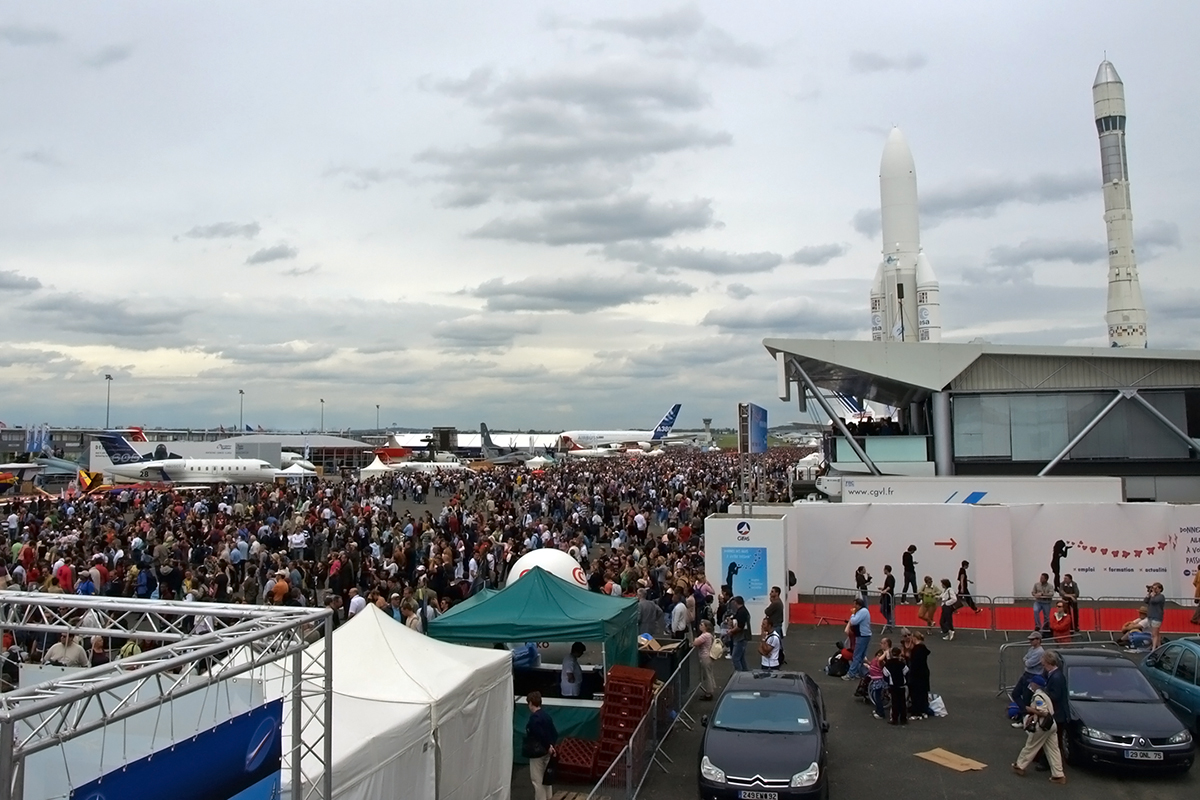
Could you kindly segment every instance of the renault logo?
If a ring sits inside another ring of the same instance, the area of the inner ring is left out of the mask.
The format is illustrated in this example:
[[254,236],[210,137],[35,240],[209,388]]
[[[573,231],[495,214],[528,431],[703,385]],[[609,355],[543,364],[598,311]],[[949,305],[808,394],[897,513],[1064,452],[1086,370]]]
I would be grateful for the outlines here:
[[1137,740],[1137,746],[1144,747],[1148,746],[1148,741],[1144,738],[1139,737]]

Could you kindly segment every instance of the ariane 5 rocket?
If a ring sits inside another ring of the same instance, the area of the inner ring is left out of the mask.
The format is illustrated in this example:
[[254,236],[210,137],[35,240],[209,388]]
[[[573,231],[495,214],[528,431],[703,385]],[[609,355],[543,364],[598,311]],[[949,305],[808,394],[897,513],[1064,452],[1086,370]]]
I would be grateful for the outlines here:
[[940,288],[930,263],[920,246],[918,200],[914,160],[907,142],[899,128],[893,128],[888,137],[881,160],[880,181],[882,236],[882,260],[877,270],[870,296],[872,339],[876,341],[937,342],[941,339]]
[[1123,83],[1112,64],[1106,60],[1100,65],[1093,87],[1095,121],[1100,143],[1104,201],[1109,260],[1108,291],[1106,321],[1110,347],[1147,347],[1147,317],[1141,291],[1133,243],[1132,217],[1125,136],[1126,113]]

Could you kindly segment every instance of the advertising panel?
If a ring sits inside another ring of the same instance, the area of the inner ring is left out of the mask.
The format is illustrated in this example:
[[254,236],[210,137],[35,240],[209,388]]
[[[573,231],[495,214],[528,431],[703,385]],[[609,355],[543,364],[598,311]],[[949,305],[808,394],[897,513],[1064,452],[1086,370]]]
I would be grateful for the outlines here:
[[786,596],[788,590],[787,557],[787,519],[781,514],[759,514],[743,516],[727,514],[709,516],[705,522],[705,574],[714,587],[732,584],[732,593],[743,597],[756,635],[759,624],[765,613],[771,587],[778,586]]

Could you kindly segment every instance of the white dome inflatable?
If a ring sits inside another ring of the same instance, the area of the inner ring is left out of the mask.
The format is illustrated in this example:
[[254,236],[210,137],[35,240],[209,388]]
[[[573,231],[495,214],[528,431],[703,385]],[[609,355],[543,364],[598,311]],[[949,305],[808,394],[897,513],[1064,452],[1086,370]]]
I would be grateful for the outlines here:
[[586,577],[578,562],[565,552],[550,548],[542,548],[527,553],[517,560],[509,572],[505,585],[507,588],[536,566],[566,581],[587,590]]

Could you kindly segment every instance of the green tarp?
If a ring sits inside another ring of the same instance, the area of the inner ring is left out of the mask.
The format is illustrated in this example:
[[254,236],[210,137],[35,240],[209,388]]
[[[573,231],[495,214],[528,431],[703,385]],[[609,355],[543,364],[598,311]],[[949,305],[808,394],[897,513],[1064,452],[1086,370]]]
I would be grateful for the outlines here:
[[498,642],[577,642],[604,642],[606,665],[637,666],[638,609],[636,600],[594,593],[571,584],[535,566],[519,580],[502,590],[471,603],[469,607],[454,610],[430,622],[427,635],[443,641],[466,644],[488,644]]

